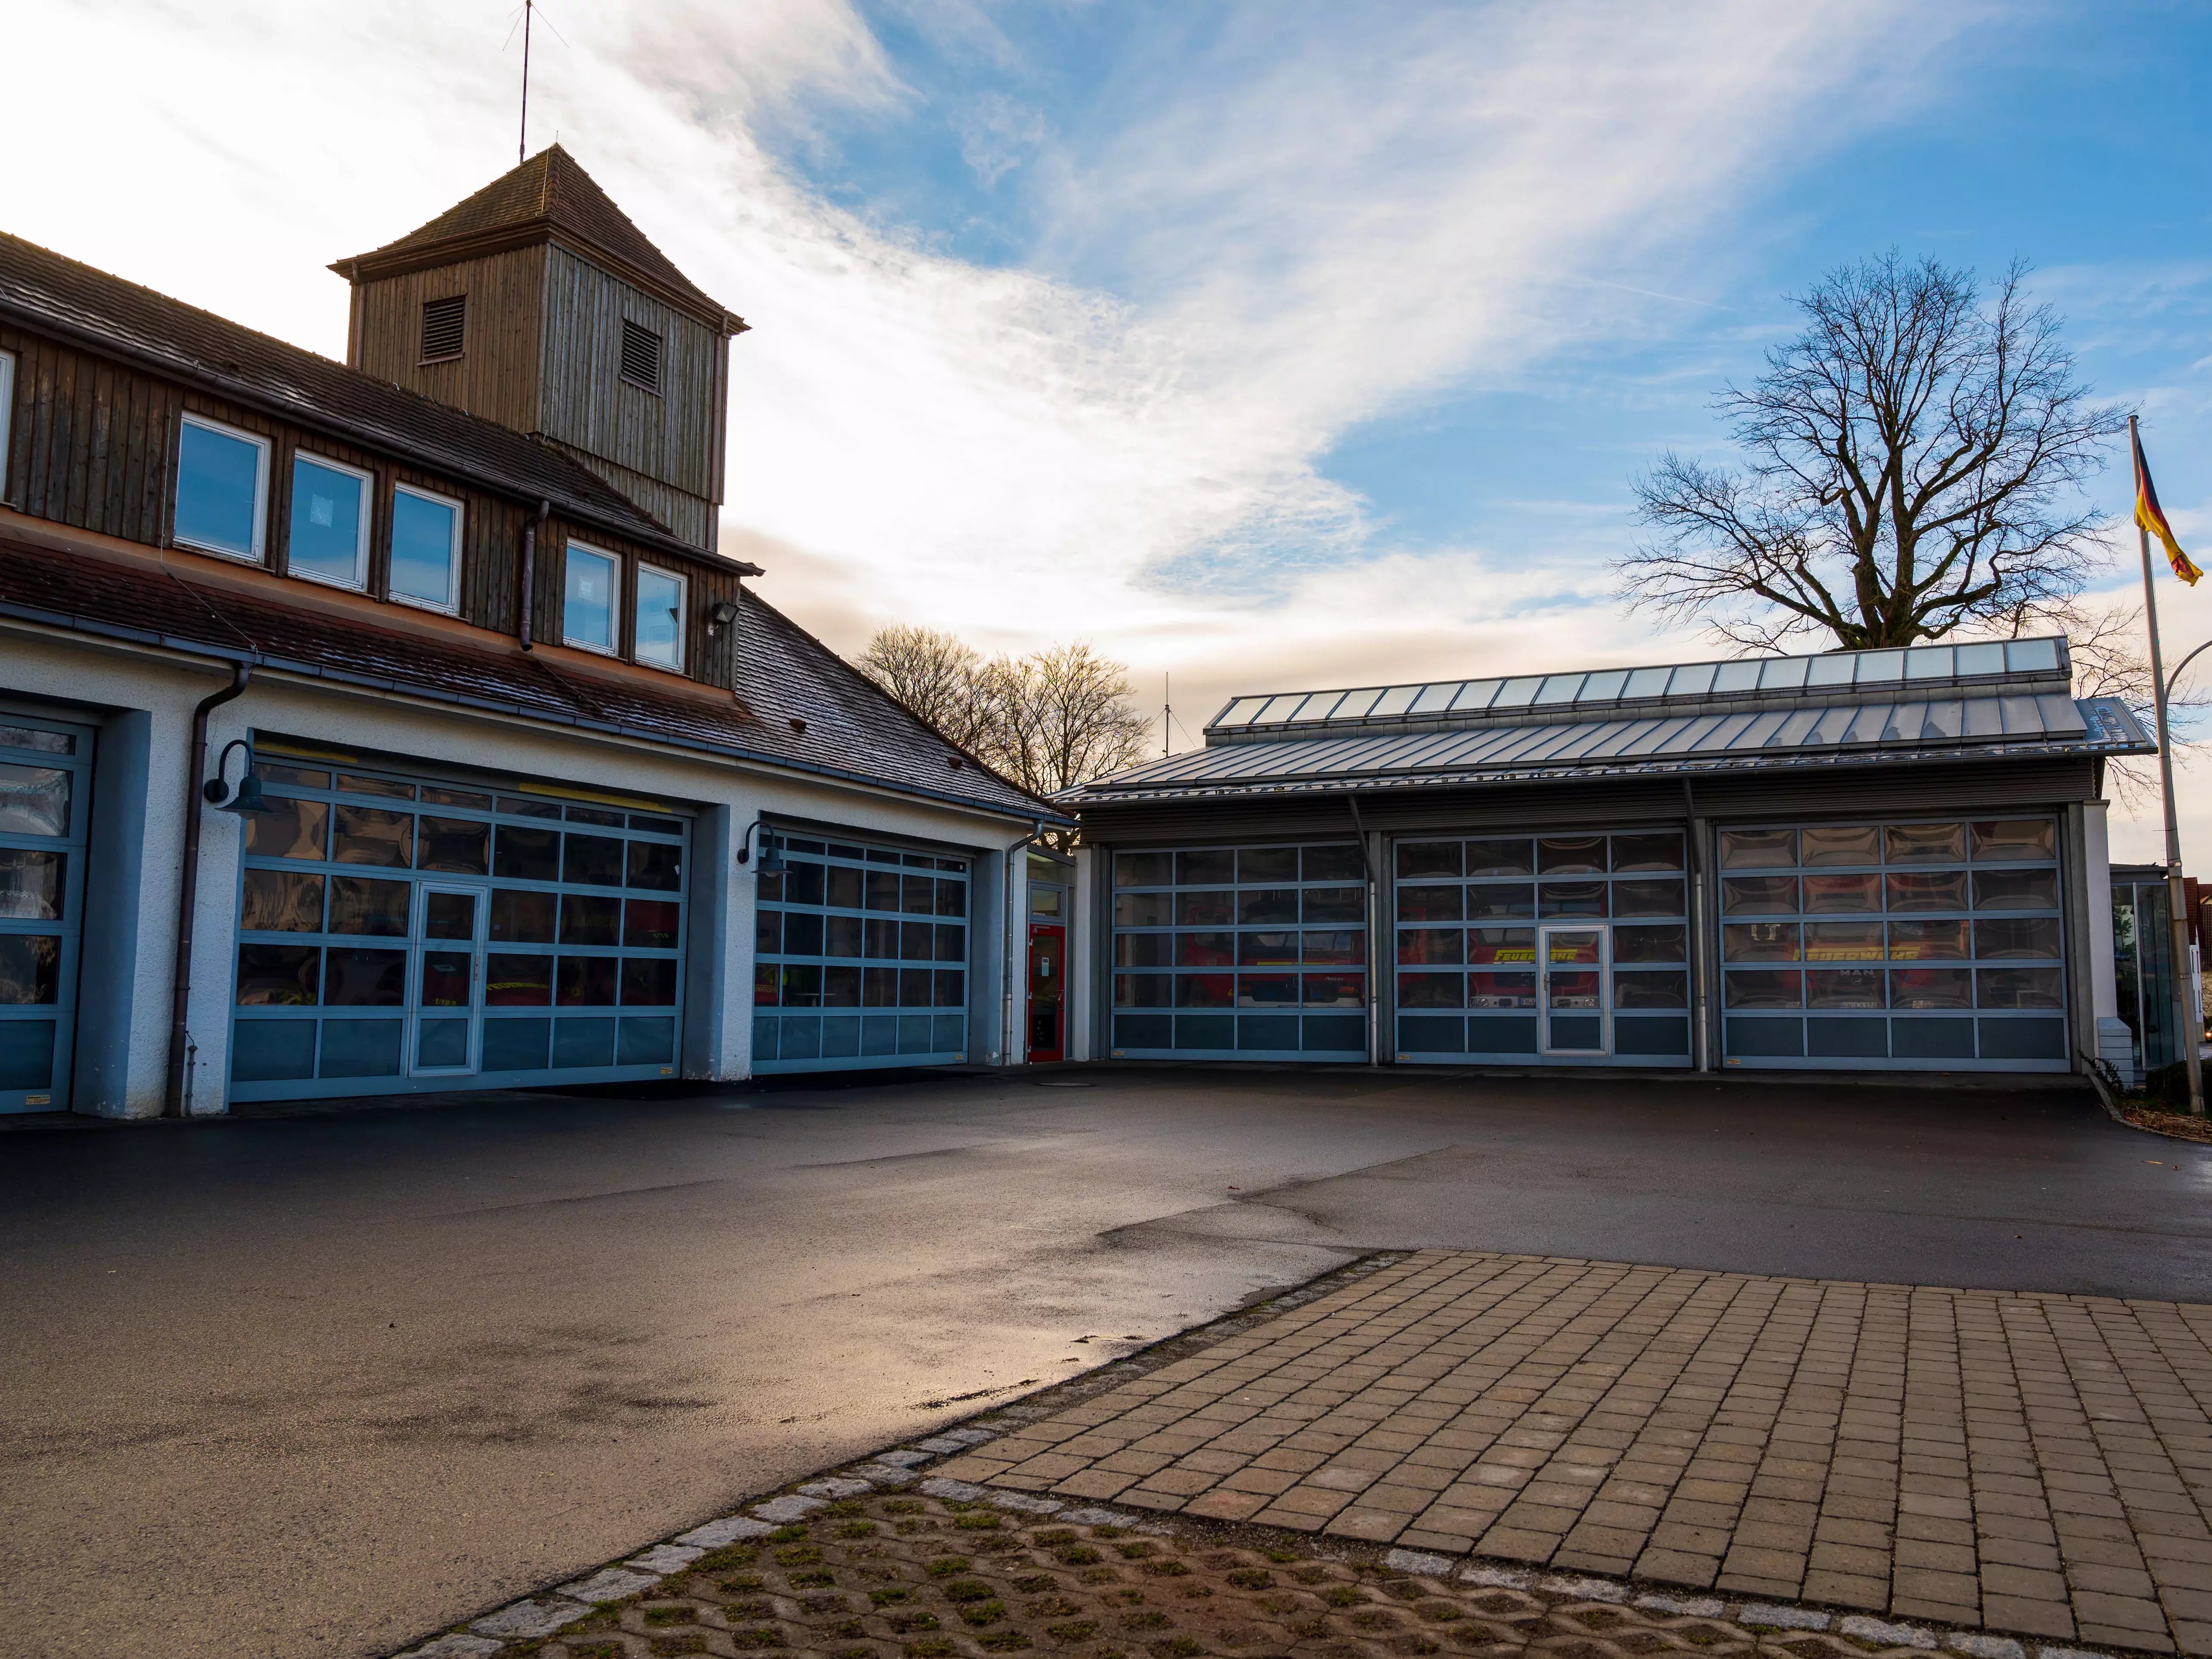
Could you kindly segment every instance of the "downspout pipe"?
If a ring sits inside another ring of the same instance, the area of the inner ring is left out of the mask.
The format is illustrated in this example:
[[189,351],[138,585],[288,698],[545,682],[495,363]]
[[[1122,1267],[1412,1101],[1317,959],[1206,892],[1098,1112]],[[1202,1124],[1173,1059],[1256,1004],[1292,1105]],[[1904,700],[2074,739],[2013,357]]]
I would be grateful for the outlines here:
[[1711,951],[1706,939],[1707,882],[1692,787],[1687,775],[1681,778],[1690,894],[1686,945],[1688,951],[1693,1068],[1701,1073],[1713,1071],[1710,1023],[1711,1002],[1708,981]]
[[204,805],[201,788],[205,763],[209,718],[215,708],[238,697],[246,690],[252,675],[252,664],[235,664],[231,684],[198,702],[192,714],[189,763],[184,788],[185,826],[173,984],[172,1023],[163,1116],[179,1119],[185,1115],[187,1032],[202,819]]
[[518,635],[520,648],[527,653],[532,648],[532,617],[535,551],[538,532],[550,517],[550,504],[549,500],[540,499],[534,518],[525,526],[522,546],[518,605]]
[[1365,1014],[1367,1063],[1370,1067],[1379,1066],[1379,979],[1384,960],[1379,933],[1379,888],[1355,793],[1347,791],[1346,798],[1354,825],[1365,885],[1367,994]]
[[1044,836],[1043,823],[1036,819],[1030,834],[1006,851],[1003,896],[1004,944],[1002,949],[1002,1000],[1001,1064],[1010,1067],[1016,1063],[1014,959],[1022,939],[1012,909],[1014,873],[1018,858]]

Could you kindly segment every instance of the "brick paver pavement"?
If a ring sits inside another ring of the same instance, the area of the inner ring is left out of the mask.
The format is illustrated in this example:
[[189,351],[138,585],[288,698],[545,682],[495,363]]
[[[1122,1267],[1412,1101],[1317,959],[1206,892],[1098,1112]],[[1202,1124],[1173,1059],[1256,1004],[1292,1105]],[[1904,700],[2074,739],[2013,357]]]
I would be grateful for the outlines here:
[[1706,1588],[2134,1648],[2212,1654],[2212,1306],[1790,1279],[1559,1259],[1426,1250],[1084,1403],[1026,1424],[943,1467],[945,1475],[1000,1487]]

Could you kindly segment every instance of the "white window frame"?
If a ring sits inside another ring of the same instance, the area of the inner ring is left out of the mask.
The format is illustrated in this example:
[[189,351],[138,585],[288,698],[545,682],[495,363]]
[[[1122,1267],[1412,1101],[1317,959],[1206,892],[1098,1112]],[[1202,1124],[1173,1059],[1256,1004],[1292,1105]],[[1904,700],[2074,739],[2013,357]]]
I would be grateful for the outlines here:
[[[398,592],[392,585],[389,561],[387,564],[386,596],[391,601],[447,615],[459,614],[461,561],[466,504],[461,501],[419,487],[395,482],[393,491],[395,499],[403,494],[448,508],[453,512],[453,532],[449,555],[449,589],[453,598],[444,604]],[[396,531],[396,507],[392,519]]]
[[[274,442],[264,435],[238,428],[205,416],[188,412],[181,416],[176,467],[171,490],[172,539],[177,545],[212,556],[264,566],[267,561],[267,536],[270,475]],[[173,532],[176,500],[182,485],[182,428],[197,427],[217,435],[246,441],[258,451],[251,550],[243,552],[197,542]]]
[[[573,538],[565,544],[562,575],[562,643],[572,647],[610,657],[619,656],[623,599],[623,561],[617,554]],[[577,639],[569,631],[568,583],[569,561],[578,551],[606,562],[612,569],[608,614],[610,639],[605,644]]]
[[8,501],[9,464],[11,449],[12,425],[16,358],[13,353],[0,349],[0,503]]
[[303,462],[355,478],[362,483],[353,580],[294,568],[291,559],[292,514],[288,513],[286,574],[349,591],[366,592],[368,583],[370,529],[375,491],[375,477],[371,471],[305,448],[295,448],[293,458],[295,468],[289,504],[295,512],[298,501],[297,468]]
[[[688,618],[689,591],[688,577],[683,573],[640,562],[631,596],[633,659],[640,663],[678,673],[684,673]],[[644,577],[648,574],[673,580],[678,589],[677,623],[675,632],[675,661],[661,662],[643,657],[637,651],[638,623]]]

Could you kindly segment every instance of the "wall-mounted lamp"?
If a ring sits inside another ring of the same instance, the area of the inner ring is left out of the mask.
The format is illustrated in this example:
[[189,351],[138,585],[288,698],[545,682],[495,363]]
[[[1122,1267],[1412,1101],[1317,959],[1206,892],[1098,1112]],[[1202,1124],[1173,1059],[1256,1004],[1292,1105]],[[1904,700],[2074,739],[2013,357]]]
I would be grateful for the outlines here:
[[710,635],[722,628],[728,627],[736,621],[739,614],[738,606],[731,600],[720,600],[708,607],[707,614],[708,626],[708,630]]
[[[775,837],[764,830],[761,821],[757,818],[748,827],[736,855],[736,862],[742,866],[750,865],[757,875],[781,874],[787,867]],[[756,842],[758,849],[757,860],[753,856]]]
[[[253,766],[251,743],[245,739],[234,739],[219,753],[216,775],[204,781],[201,788],[204,799],[220,810],[243,814],[265,813],[274,810],[264,799],[261,781]],[[222,775],[230,752],[241,747],[248,751],[246,768],[234,788],[225,784]]]

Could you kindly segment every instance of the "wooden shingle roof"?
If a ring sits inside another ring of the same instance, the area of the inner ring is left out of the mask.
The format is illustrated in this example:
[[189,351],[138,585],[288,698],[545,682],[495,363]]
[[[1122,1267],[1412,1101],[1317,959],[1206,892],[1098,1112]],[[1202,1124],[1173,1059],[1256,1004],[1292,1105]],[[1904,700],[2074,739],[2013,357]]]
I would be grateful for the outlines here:
[[403,237],[366,253],[336,261],[330,268],[353,281],[401,273],[510,247],[556,238],[607,264],[615,271],[728,334],[744,331],[746,324],[694,285],[638,228],[566,150],[555,143]]

